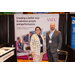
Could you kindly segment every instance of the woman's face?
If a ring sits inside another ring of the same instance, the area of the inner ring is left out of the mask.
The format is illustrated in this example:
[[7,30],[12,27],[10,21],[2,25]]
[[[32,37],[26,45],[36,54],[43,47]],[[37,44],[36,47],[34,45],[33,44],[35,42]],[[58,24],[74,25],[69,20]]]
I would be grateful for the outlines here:
[[36,34],[40,35],[41,30],[38,28],[37,27],[35,31],[36,33]]

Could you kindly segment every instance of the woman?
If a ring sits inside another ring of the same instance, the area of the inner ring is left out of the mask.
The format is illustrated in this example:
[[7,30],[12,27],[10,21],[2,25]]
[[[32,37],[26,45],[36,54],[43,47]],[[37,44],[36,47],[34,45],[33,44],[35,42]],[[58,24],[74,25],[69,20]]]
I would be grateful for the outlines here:
[[35,29],[36,34],[33,34],[31,38],[30,45],[33,59],[33,62],[41,62],[42,60],[43,54],[45,53],[44,46],[44,39],[42,35],[40,35],[41,29],[41,28],[37,26]]

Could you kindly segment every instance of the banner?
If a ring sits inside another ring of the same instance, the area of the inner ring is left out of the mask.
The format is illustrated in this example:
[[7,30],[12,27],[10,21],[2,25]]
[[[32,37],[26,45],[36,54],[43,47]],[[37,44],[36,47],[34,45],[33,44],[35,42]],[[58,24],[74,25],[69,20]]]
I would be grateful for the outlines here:
[[74,50],[75,48],[75,17],[71,17],[71,46]]
[[[35,27],[38,26],[41,28],[41,33],[44,37],[45,43],[45,49],[46,47],[46,34],[50,29],[50,25],[51,23],[55,23],[56,29],[56,30],[60,30],[58,29],[59,25],[58,27],[59,23],[59,14],[16,14],[14,15],[15,29],[15,45],[17,52],[17,58],[20,58],[18,59],[22,58],[23,59],[27,59],[27,55],[31,52],[30,50],[26,50],[26,48],[30,46],[30,40],[32,35],[35,34]],[[43,55],[43,60],[47,60],[48,58],[47,57],[47,53],[45,53],[44,57]],[[18,50],[21,49],[21,51]],[[26,55],[26,58],[25,57]]]

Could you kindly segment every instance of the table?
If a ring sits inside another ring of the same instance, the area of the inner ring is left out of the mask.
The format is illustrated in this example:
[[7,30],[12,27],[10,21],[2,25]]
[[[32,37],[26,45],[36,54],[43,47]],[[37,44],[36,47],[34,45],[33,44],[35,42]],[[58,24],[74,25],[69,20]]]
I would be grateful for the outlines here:
[[14,59],[16,59],[14,55],[15,53],[15,47],[4,47],[0,48],[0,62],[6,62],[4,61],[9,62],[14,61]]

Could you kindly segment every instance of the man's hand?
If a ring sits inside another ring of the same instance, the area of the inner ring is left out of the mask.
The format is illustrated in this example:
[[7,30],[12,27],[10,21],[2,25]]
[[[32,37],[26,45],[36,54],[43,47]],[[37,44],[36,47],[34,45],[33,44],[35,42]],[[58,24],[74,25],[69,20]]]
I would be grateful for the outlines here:
[[57,49],[57,52],[61,51]]
[[47,52],[47,49],[45,47],[45,52]]
[[32,52],[32,57],[34,57],[34,52]]

